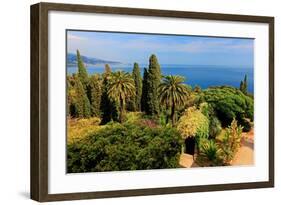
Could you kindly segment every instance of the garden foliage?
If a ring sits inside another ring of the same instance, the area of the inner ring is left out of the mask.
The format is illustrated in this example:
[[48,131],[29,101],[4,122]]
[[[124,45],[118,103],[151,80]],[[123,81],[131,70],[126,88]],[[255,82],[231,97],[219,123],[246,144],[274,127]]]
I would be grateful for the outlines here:
[[105,70],[103,74],[88,75],[86,68],[77,49],[77,58],[78,72],[71,76],[67,76],[67,101],[68,129],[67,166],[68,172],[114,171],[129,170],[175,168],[179,166],[179,158],[184,139],[191,137],[195,138],[198,157],[196,161],[199,165],[208,166],[226,165],[230,163],[238,149],[241,142],[242,131],[249,131],[253,125],[254,99],[247,91],[248,87],[247,76],[241,82],[240,89],[228,86],[210,87],[204,90],[197,86],[193,88],[185,84],[182,76],[162,76],[160,66],[155,55],[150,56],[148,69],[144,69],[142,79],[139,65],[135,62],[132,73],[121,71],[112,71],[109,65],[105,64]]
[[68,152],[67,168],[69,173],[80,172],[107,171],[132,170],[154,169],[175,168],[179,166],[178,163],[182,142],[181,137],[177,130],[171,127],[161,128],[152,128],[141,126],[131,123],[126,123],[122,124],[116,123],[109,123],[106,127],[98,131],[94,134],[89,135],[77,142],[68,145]]
[[237,119],[238,123],[243,126],[247,123],[247,119],[253,120],[254,102],[252,98],[248,96],[243,94],[240,90],[232,87],[224,86],[219,87],[215,87],[209,88],[204,91],[203,99],[211,105],[214,109],[218,118],[221,122],[223,126],[227,126],[231,124],[233,118]]

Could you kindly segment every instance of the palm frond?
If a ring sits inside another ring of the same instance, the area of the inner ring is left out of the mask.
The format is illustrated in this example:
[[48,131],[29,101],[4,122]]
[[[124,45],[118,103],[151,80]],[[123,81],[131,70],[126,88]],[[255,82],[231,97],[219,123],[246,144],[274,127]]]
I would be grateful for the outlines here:
[[184,83],[184,78],[181,76],[175,76],[169,75],[164,77],[162,82],[161,83],[158,88],[159,98],[161,103],[164,104],[169,107],[173,105],[173,104],[176,106],[183,106],[185,103],[189,95],[189,91],[187,86]]

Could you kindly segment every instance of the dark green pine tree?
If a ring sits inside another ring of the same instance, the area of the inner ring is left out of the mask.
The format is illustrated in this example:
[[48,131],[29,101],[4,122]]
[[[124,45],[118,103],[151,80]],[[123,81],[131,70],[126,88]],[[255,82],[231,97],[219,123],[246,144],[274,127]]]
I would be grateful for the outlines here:
[[130,96],[126,105],[126,109],[129,111],[133,111],[133,112],[137,111],[136,105],[135,102],[135,96]]
[[146,111],[146,114],[156,117],[159,116],[160,112],[160,108],[158,94],[158,86],[160,85],[161,79],[161,71],[160,66],[157,59],[156,55],[152,54],[149,60],[149,66],[147,80],[147,93],[148,91],[147,98],[148,106]]
[[242,79],[240,82],[240,88],[239,86],[240,91],[242,91],[243,93],[244,88],[243,87],[244,85]]
[[74,80],[75,82],[73,87],[74,91],[74,98],[70,109],[74,116],[77,117],[83,118],[84,117],[90,117],[91,113],[90,103],[86,93],[83,87],[82,83],[79,78],[76,77]]
[[89,94],[88,94],[91,106],[91,110],[92,116],[99,117],[101,114],[100,106],[101,106],[102,87],[102,79],[100,75],[98,74],[94,74],[96,75],[91,76],[89,80],[88,90]]
[[248,88],[247,75],[245,75],[243,85],[244,83],[244,88],[243,93],[246,94],[248,93]]
[[67,116],[71,116],[71,107],[73,99],[73,97],[71,95],[71,90],[73,90],[71,82],[71,76],[68,76],[67,74],[66,83],[67,90],[66,88],[67,94]]
[[147,68],[144,68],[143,78],[142,83],[142,88],[141,103],[141,110],[142,112],[146,112],[148,109],[148,103],[147,98],[148,100],[147,94],[148,96],[148,85],[147,87],[148,73]]
[[240,82],[240,89],[246,96],[248,93],[248,88],[247,75],[245,75],[244,78],[244,80]]
[[118,111],[116,102],[114,102],[109,98],[108,93],[108,88],[109,80],[111,76],[111,69],[109,65],[107,63],[105,66],[105,71],[103,74],[102,88],[101,103],[101,108],[100,106],[101,111],[101,115],[102,121],[101,119],[101,124],[105,124],[113,120],[116,121],[118,118]]
[[134,67],[133,69],[132,76],[134,80],[136,90],[136,94],[134,98],[135,98],[134,102],[136,111],[140,111],[141,109],[141,104],[142,88],[142,81],[139,65],[136,63],[134,63]]
[[84,64],[81,56],[79,50],[77,50],[77,60],[78,72],[78,76],[83,86],[84,90],[87,90],[88,82],[88,74]]

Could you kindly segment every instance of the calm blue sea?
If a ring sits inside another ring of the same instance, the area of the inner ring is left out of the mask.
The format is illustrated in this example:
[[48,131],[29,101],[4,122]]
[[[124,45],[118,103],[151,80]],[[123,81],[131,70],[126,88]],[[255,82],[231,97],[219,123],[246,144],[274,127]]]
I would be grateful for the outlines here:
[[[176,65],[170,64],[168,65],[161,65],[161,70],[163,75],[180,75],[185,77],[185,83],[192,86],[198,85],[204,89],[210,86],[230,85],[239,88],[240,81],[244,79],[245,73],[248,78],[248,91],[252,93],[254,89],[253,80],[253,68],[249,67],[248,68],[244,67],[217,66],[207,65]],[[104,65],[97,65],[93,66],[87,66],[88,74],[101,73],[104,71]],[[128,72],[132,72],[133,65],[111,65],[112,71],[121,70]],[[67,73],[70,74],[77,72],[77,67],[72,66],[67,68]],[[140,65],[142,74],[145,67],[149,67],[146,65]]]

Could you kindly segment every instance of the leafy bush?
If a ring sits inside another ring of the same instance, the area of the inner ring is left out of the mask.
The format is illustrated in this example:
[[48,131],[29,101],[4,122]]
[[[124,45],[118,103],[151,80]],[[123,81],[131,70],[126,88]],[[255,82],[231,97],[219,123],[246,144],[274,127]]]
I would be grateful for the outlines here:
[[134,123],[140,120],[141,118],[142,120],[143,114],[142,112],[127,112],[125,116],[125,122],[128,123]]
[[202,163],[206,166],[206,165],[211,166],[218,166],[223,164],[222,155],[222,151],[220,147],[216,144],[214,140],[202,139],[201,142],[200,147],[200,151],[199,155],[197,159],[197,162]]
[[194,137],[195,139],[198,150],[200,151],[199,146],[200,148],[201,141],[202,139],[207,138],[208,138],[209,134],[209,121],[207,117],[198,109],[194,107],[189,107],[185,112],[178,122],[177,128],[181,135],[183,139],[185,139],[189,137]]
[[219,135],[222,129],[221,124],[221,123],[217,117],[215,112],[212,106],[206,102],[199,104],[200,110],[207,118],[208,116],[209,122],[209,137],[215,139],[217,135]]
[[211,138],[215,139],[217,135],[218,136],[221,132],[222,129],[221,124],[221,123],[217,117],[215,116],[212,117],[208,120],[210,121],[209,128],[209,134],[210,138]]
[[224,166],[229,164],[234,157],[240,147],[242,134],[242,127],[237,125],[237,121],[234,119],[229,127],[222,133],[223,135],[222,139],[217,139],[217,143],[215,140],[211,139],[212,140],[206,139],[201,139],[199,148],[200,152],[198,152],[198,156],[196,160],[199,165],[202,166]]
[[78,172],[89,172],[108,171],[131,170],[155,169],[172,168],[179,167],[178,162],[181,150],[182,140],[177,130],[171,127],[159,128],[152,128],[136,125],[132,123],[126,123],[122,124],[116,123],[109,123],[104,128],[93,134],[79,141],[68,145],[67,164],[67,168],[69,173]]
[[192,137],[207,138],[209,133],[209,121],[207,117],[198,109],[194,108],[196,107],[191,107],[189,108],[188,108],[178,121],[177,128],[183,138]]
[[101,121],[100,118],[94,117],[90,118],[74,119],[68,118],[67,121],[67,142],[70,143],[85,137],[89,134],[93,133],[97,131],[102,127],[99,125]]
[[238,150],[241,145],[242,131],[242,127],[237,125],[237,120],[234,119],[231,124],[226,130],[225,134],[222,140],[221,141],[220,146],[222,150],[223,154],[223,158],[224,164],[228,164],[234,157]]
[[248,117],[251,121],[253,120],[254,102],[252,98],[248,96],[243,94],[240,90],[232,87],[224,86],[219,87],[214,87],[206,89],[203,96],[204,100],[211,105],[214,109],[219,119],[224,127],[225,127],[231,124],[233,118],[236,118],[239,124],[242,124],[244,119]]
[[170,114],[168,113],[168,109],[166,112],[161,112],[159,118],[158,123],[159,121],[159,125],[164,126],[166,126],[169,122],[169,118]]
[[159,127],[159,126],[156,121],[157,120],[151,119],[143,119],[139,120],[136,124],[142,127],[155,128]]

